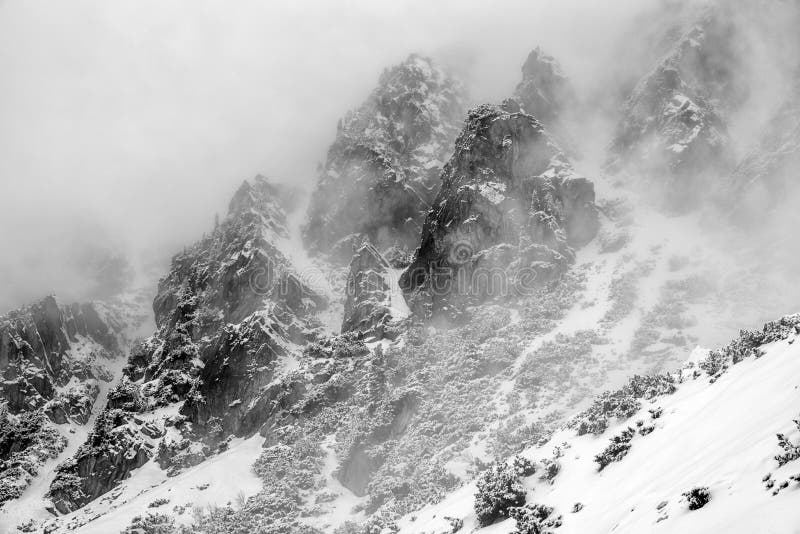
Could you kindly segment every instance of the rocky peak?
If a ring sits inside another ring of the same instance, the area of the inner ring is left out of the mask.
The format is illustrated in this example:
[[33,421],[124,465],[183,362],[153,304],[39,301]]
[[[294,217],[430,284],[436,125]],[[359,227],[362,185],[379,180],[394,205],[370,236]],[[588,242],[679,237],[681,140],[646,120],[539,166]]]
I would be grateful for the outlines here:
[[733,20],[719,10],[707,11],[700,20],[683,33],[670,51],[651,72],[639,80],[630,97],[610,148],[608,167],[609,172],[637,177],[649,175],[654,182],[641,187],[658,186],[656,193],[668,208],[681,211],[692,208],[714,185],[714,181],[731,165],[731,149],[725,121],[726,113],[737,106],[745,97],[745,90],[739,85],[734,73],[740,65],[739,42]]
[[413,249],[424,216],[439,187],[439,174],[459,127],[464,108],[464,97],[461,85],[427,58],[412,54],[402,63],[382,73],[377,87],[362,106],[346,115],[339,123],[336,139],[330,148],[310,203],[304,237],[306,244],[314,251],[327,253],[338,248],[345,251],[336,259],[349,262],[351,255],[350,245],[336,246],[343,241],[362,241],[350,237],[354,234],[367,238],[381,250],[397,245]]
[[[292,212],[297,206],[300,193],[298,189],[283,184],[275,183],[261,175],[257,175],[252,181],[245,180],[229,202],[229,215],[234,216],[249,211],[253,212],[278,224],[285,225],[286,215]],[[281,233],[286,234],[285,229]]]
[[[200,462],[223,446],[230,435],[252,435],[276,408],[275,397],[283,393],[280,387],[269,388],[279,373],[281,362],[290,356],[297,346],[315,338],[321,325],[315,315],[328,303],[301,280],[285,247],[288,236],[285,213],[281,207],[287,190],[259,176],[241,186],[232,199],[227,217],[210,234],[173,258],[170,272],[160,282],[154,304],[157,332],[133,349],[120,381],[110,394],[108,402],[88,440],[71,460],[61,465],[49,493],[58,511],[68,511],[83,505],[108,491],[129,473],[155,457],[163,467],[173,473]],[[153,415],[155,408],[173,407],[170,418]],[[160,441],[170,427],[176,439]]]
[[594,187],[590,181],[575,174],[561,152],[536,119],[520,110],[516,101],[506,101],[503,106],[483,105],[470,111],[464,128],[457,140],[455,152],[443,171],[443,184],[423,227],[420,245],[410,266],[402,275],[400,283],[416,311],[426,314],[453,311],[465,304],[526,291],[528,284],[541,284],[559,277],[573,258],[571,246],[584,244],[596,234],[598,221],[594,203]]
[[537,47],[530,53],[522,67],[523,78],[515,90],[514,97],[520,104],[525,111],[549,126],[559,117],[563,109],[575,103],[576,96],[569,80],[563,73],[560,65],[553,57],[546,54],[541,48]]

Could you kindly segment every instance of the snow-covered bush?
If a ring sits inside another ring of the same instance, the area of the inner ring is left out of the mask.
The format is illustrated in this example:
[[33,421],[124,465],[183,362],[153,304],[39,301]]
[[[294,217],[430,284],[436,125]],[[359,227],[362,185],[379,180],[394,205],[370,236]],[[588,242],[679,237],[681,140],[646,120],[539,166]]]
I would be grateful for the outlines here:
[[148,504],[149,509],[150,508],[156,508],[167,504],[171,501],[167,498],[158,498]]
[[369,350],[357,332],[349,332],[326,339],[320,342],[310,343],[304,350],[305,355],[314,358],[345,358],[362,357],[369,354]]
[[474,508],[480,525],[487,526],[493,523],[501,517],[508,517],[512,508],[521,506],[525,504],[525,490],[522,484],[521,478],[533,474],[536,467],[529,461],[520,457],[515,457],[510,464],[493,464],[488,470],[483,473],[477,482],[477,492],[475,496]]
[[493,457],[498,460],[511,456],[551,435],[552,429],[544,422],[539,419],[528,424],[523,414],[518,414],[508,418],[494,432],[489,446]]
[[[793,444],[785,434],[779,433],[777,435],[778,443],[783,451],[782,453],[775,456],[775,458],[778,462],[779,468],[789,462],[796,460],[800,458],[800,444]],[[800,430],[800,418],[793,421],[797,429]]]
[[123,376],[122,380],[112,389],[108,392],[108,406],[111,408],[116,408],[131,412],[139,412],[145,408],[145,404],[141,397],[138,385],[130,381],[127,377]]
[[179,532],[182,534],[189,532],[189,529],[178,529],[175,524],[175,520],[170,515],[159,513],[149,513],[144,516],[137,516],[133,518],[131,524],[120,534],[178,534]]
[[539,504],[533,504],[510,509],[509,516],[515,520],[516,524],[516,529],[513,534],[547,534],[551,532],[550,528],[556,528],[562,525],[561,516],[551,517],[554,509],[551,507]]
[[641,408],[640,398],[649,400],[661,395],[673,394],[676,390],[675,380],[671,374],[645,376],[635,375],[622,389],[612,392],[605,392],[597,398],[589,408],[580,414],[569,423],[571,427],[576,428],[578,435],[583,435],[589,433],[596,435],[602,434],[608,426],[610,419],[624,420],[629,418]]
[[539,479],[545,480],[552,483],[560,471],[561,465],[559,461],[555,459],[546,459],[542,460],[543,472]]
[[711,500],[711,495],[707,487],[696,487],[682,494],[687,500],[689,510],[696,510],[705,506]]
[[629,427],[621,433],[611,438],[610,443],[602,452],[595,456],[594,460],[599,466],[598,471],[602,471],[606,466],[613,462],[620,461],[628,452],[631,447],[630,442],[636,434],[635,430]]
[[765,324],[761,331],[750,331],[742,330],[738,338],[722,349],[710,352],[707,358],[699,364],[700,368],[713,378],[717,377],[722,374],[730,367],[749,357],[760,357],[762,353],[760,347],[766,344],[786,339],[791,335],[800,333],[800,314],[795,314]]
[[462,529],[464,524],[463,520],[459,518],[449,517],[445,516],[444,520],[447,520],[450,524],[451,529],[450,534],[454,534]]

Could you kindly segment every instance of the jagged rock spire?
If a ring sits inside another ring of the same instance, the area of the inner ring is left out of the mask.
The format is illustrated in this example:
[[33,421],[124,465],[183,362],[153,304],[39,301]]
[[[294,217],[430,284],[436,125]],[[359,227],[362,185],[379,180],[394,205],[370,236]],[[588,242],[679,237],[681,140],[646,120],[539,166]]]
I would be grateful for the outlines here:
[[[443,172],[443,186],[425,222],[420,243],[412,263],[402,276],[400,283],[417,312],[428,313],[450,312],[464,304],[504,296],[528,289],[517,284],[540,284],[558,277],[572,260],[573,254],[570,245],[583,245],[595,235],[597,228],[593,183],[575,174],[537,120],[521,111],[515,101],[506,101],[503,106],[483,105],[470,111],[464,129],[456,141],[456,150]],[[481,277],[481,268],[491,277]],[[486,282],[501,284],[496,287]]]
[[715,186],[721,176],[731,168],[732,154],[726,121],[727,113],[745,98],[745,90],[738,84],[734,73],[740,66],[739,41],[734,21],[718,9],[705,12],[699,21],[683,33],[671,50],[652,71],[642,77],[632,92],[610,147],[607,170],[612,173],[630,176],[631,181],[651,190],[658,201],[671,210],[684,211],[693,207]]
[[338,248],[342,252],[340,260],[349,261],[352,251],[352,243],[339,243],[354,234],[366,237],[382,250],[396,244],[413,248],[425,214],[439,187],[439,172],[450,150],[464,112],[463,90],[460,84],[427,58],[412,53],[403,63],[384,71],[375,90],[361,107],[347,114],[338,126],[336,140],[330,148],[308,211],[308,223],[304,230],[304,240],[312,250],[326,253]]
[[523,78],[515,90],[514,97],[526,112],[548,126],[558,119],[564,109],[575,104],[576,98],[573,88],[569,80],[564,74],[558,62],[551,56],[547,54],[538,46],[530,53],[522,67]]

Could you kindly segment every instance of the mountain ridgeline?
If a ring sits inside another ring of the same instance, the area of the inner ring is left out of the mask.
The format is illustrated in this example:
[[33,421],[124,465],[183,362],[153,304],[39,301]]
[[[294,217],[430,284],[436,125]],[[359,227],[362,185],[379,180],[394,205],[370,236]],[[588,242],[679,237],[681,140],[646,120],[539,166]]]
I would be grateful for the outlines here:
[[[152,302],[154,329],[135,341],[133,332],[142,321],[123,305],[97,302],[65,306],[50,298],[0,318],[0,526],[14,525],[24,532],[144,532],[151,533],[224,532],[365,534],[407,532],[447,533],[504,523],[498,532],[540,533],[570,528],[569,510],[527,503],[522,482],[547,497],[562,465],[581,465],[559,440],[568,431],[595,436],[664,397],[719,378],[743,359],[755,360],[774,343],[792,344],[800,328],[797,316],[770,324],[674,374],[659,374],[682,365],[698,342],[715,342],[739,323],[742,303],[767,294],[750,277],[759,264],[735,264],[728,281],[714,263],[719,240],[697,233],[698,221],[719,220],[726,226],[785,208],[800,152],[797,72],[783,102],[743,154],[733,143],[734,120],[753,90],[742,76],[744,29],[728,8],[715,6],[668,32],[667,45],[627,89],[602,165],[585,165],[576,115],[591,108],[556,61],[537,46],[522,64],[522,80],[503,102],[470,105],[463,83],[432,60],[416,54],[384,71],[366,102],[343,117],[317,177],[298,236],[288,221],[303,208],[299,191],[260,175],[242,184],[231,199],[227,215],[206,236],[174,256]],[[618,434],[598,461],[609,470],[658,425],[649,420]],[[257,489],[225,479],[226,469],[247,462]],[[513,455],[553,446],[553,454],[536,465]],[[424,528],[414,524],[418,509],[444,500],[447,516],[426,507]],[[559,479],[556,494],[575,500],[581,492]],[[476,508],[461,506],[463,486],[478,494]],[[582,502],[569,502],[576,515]]]

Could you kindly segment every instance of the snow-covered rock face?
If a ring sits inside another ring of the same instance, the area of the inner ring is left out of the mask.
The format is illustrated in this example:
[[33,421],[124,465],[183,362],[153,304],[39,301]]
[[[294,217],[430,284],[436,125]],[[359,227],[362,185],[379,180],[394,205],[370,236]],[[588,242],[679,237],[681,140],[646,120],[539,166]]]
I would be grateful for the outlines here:
[[443,185],[424,224],[419,247],[411,264],[403,274],[400,283],[416,310],[424,315],[456,312],[463,304],[517,293],[524,294],[534,287],[559,277],[573,260],[572,245],[584,245],[596,234],[597,226],[593,183],[574,173],[561,152],[547,136],[538,121],[520,110],[516,102],[508,100],[503,106],[484,105],[470,111],[465,128],[457,139],[455,153],[443,171]]
[[72,395],[79,384],[71,384],[71,380],[93,382],[99,379],[110,379],[103,371],[103,361],[119,356],[122,351],[117,338],[123,326],[112,317],[105,317],[101,305],[89,303],[60,306],[53,297],[47,297],[38,303],[0,318],[0,370],[4,379],[0,386],[0,394],[7,403],[8,410],[13,414],[44,408],[53,422],[62,423],[71,418],[84,423],[98,388],[88,387],[89,401],[87,406]]
[[47,297],[41,301],[0,317],[0,458],[0,507],[6,501],[18,497],[47,460],[54,458],[66,447],[68,432],[63,434],[57,425],[73,429],[87,423],[102,387],[113,379],[114,361],[122,358],[127,347],[126,320],[120,311],[99,302],[65,305],[59,304],[54,297]]
[[629,99],[609,150],[608,171],[631,176],[627,179],[645,189],[654,187],[658,202],[673,210],[683,211],[693,208],[715,186],[723,173],[731,168],[732,156],[725,118],[727,112],[736,107],[744,98],[744,91],[733,74],[739,64],[737,48],[741,44],[729,19],[722,14],[711,12],[681,37],[672,50],[654,69],[639,81]]
[[382,251],[395,244],[411,249],[415,246],[422,221],[439,187],[439,174],[460,126],[465,107],[462,86],[426,58],[412,54],[407,60],[383,73],[376,89],[360,108],[347,114],[339,125],[335,142],[331,146],[308,210],[308,222],[304,232],[305,241],[312,250],[327,253],[333,250],[335,258],[343,263],[349,261],[353,251],[348,241],[340,242],[352,234],[364,235]]
[[560,66],[553,57],[545,53],[538,47],[529,54],[522,68],[523,78],[515,90],[514,99],[519,102],[525,112],[533,116],[548,127],[557,120],[564,109],[575,104],[576,96],[569,80],[563,73]]
[[379,339],[388,334],[387,327],[391,319],[391,292],[389,284],[391,266],[372,245],[366,243],[359,248],[354,256],[350,266],[350,271],[347,284],[347,299],[345,305],[342,332],[358,332],[367,337]]
[[[181,468],[199,463],[218,448],[229,435],[252,435],[272,413],[275,397],[284,391],[273,384],[282,360],[288,358],[296,346],[314,338],[321,325],[314,315],[326,305],[326,300],[304,284],[281,246],[287,238],[286,216],[280,206],[292,205],[291,193],[259,176],[251,183],[245,182],[231,201],[228,217],[208,236],[175,257],[169,274],[161,281],[153,305],[158,331],[132,351],[122,380],[109,395],[108,406],[99,418],[88,440],[71,461],[61,465],[49,493],[57,509],[66,513],[102,495],[135,469],[156,456],[161,467],[178,472]],[[170,413],[165,419],[138,415],[158,408]],[[169,432],[172,438],[157,441]]]

